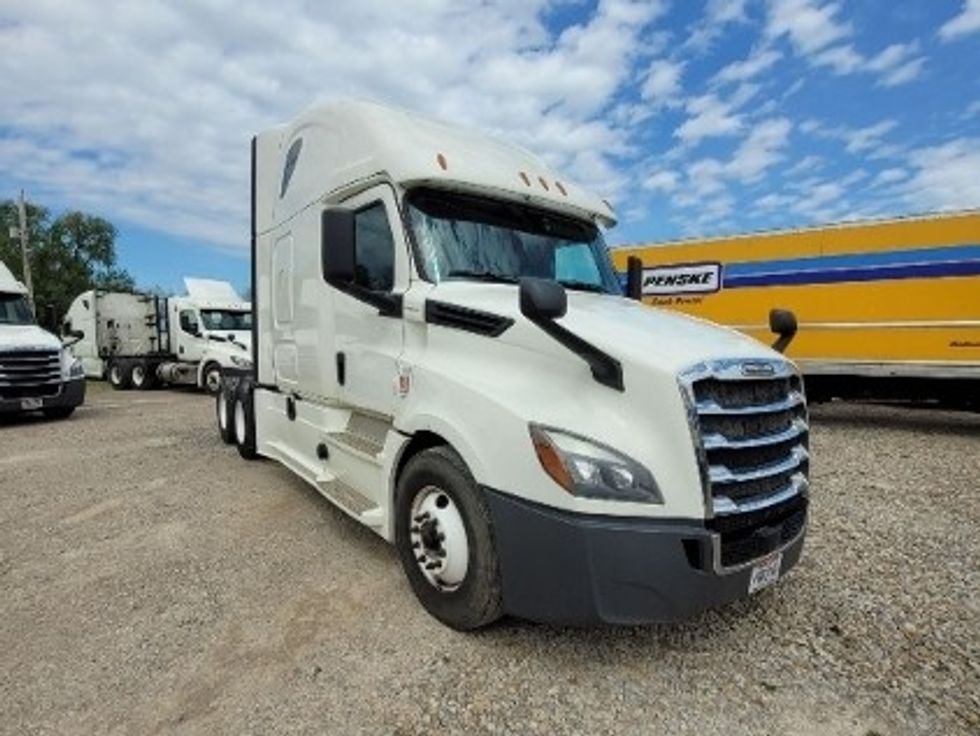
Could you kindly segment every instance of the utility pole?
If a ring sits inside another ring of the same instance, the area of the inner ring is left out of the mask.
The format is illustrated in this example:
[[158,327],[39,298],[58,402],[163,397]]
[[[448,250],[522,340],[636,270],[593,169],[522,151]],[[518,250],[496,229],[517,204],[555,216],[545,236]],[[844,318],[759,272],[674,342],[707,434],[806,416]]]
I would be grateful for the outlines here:
[[29,254],[29,240],[25,201],[23,188],[20,193],[18,209],[19,219],[19,233],[22,253],[23,265],[23,273],[24,283],[28,292],[28,299],[32,309],[36,313]]

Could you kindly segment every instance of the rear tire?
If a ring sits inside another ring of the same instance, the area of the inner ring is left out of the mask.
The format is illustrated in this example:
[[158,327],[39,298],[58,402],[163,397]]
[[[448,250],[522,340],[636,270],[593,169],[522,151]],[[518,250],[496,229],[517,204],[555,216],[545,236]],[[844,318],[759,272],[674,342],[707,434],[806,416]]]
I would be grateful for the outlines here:
[[133,387],[138,390],[149,390],[153,388],[155,384],[155,377],[156,365],[142,361],[138,361],[132,364],[130,371],[130,381]]
[[202,388],[209,394],[214,396],[219,394],[222,389],[222,367],[217,363],[209,363],[202,369]]
[[226,444],[236,444],[236,434],[234,416],[235,392],[225,385],[222,386],[216,397],[216,415],[219,431],[222,441]]
[[[488,625],[503,615],[501,578],[490,514],[480,490],[462,459],[450,447],[442,446],[424,450],[409,460],[397,482],[395,504],[396,546],[405,572],[415,595],[426,610],[438,620],[456,630],[467,631]],[[460,553],[466,556],[461,565]]]
[[125,390],[130,388],[131,384],[131,373],[129,365],[126,361],[114,359],[110,361],[107,372],[108,381],[113,388],[117,390]]
[[234,406],[233,421],[236,445],[241,457],[248,460],[257,459],[254,412],[254,394],[249,385],[241,384],[236,392]]

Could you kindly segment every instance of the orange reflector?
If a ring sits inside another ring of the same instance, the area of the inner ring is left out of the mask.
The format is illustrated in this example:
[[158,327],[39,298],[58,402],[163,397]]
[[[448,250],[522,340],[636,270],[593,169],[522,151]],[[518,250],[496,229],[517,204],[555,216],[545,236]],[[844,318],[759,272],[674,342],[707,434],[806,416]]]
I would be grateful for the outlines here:
[[563,185],[558,181],[556,181],[555,184],[556,188],[560,191],[563,196],[567,196],[567,192]]
[[442,153],[438,153],[436,158],[437,162],[442,170],[447,170],[448,166],[446,158]]
[[547,183],[544,178],[539,176],[538,179],[542,186],[546,191],[550,191]]
[[549,440],[540,434],[532,432],[533,444],[540,463],[547,474],[566,490],[570,492],[574,492],[574,483],[572,478],[562,461],[558,453]]
[[520,172],[520,176],[523,181],[525,185],[530,186],[531,182],[528,176],[524,171]]

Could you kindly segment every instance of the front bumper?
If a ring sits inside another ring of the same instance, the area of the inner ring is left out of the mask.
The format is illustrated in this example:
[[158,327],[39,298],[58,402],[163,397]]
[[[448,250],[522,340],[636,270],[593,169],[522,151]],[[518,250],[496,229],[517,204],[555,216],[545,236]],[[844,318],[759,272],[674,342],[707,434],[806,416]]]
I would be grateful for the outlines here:
[[32,397],[0,398],[0,414],[23,413],[29,411],[42,411],[46,409],[52,409],[76,407],[84,403],[86,387],[85,378],[78,378],[63,382],[58,393],[50,396],[36,397],[42,404],[31,408],[25,408],[24,402]]
[[[502,578],[504,608],[508,614],[537,621],[577,624],[601,622],[627,624],[679,621],[711,608],[748,596],[752,562],[721,568],[721,535],[697,520],[664,520],[580,515],[534,504],[485,487],[485,496],[491,513]],[[772,541],[766,551],[782,551],[780,577],[796,564],[802,551],[805,530],[806,498],[799,499],[795,523],[789,541],[781,544],[779,522],[764,523],[739,545],[758,535]]]

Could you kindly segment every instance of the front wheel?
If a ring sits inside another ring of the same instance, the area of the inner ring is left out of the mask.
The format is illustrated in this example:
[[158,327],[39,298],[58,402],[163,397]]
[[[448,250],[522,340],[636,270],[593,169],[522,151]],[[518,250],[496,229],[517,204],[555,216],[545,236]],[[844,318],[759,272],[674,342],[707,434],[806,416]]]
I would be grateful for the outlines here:
[[415,595],[426,610],[440,621],[457,630],[471,630],[490,624],[503,614],[499,565],[495,548],[491,517],[480,490],[460,457],[451,448],[443,446],[425,450],[409,460],[398,482],[396,492],[396,544],[403,567]]
[[209,395],[216,395],[221,391],[222,381],[222,370],[220,365],[216,363],[210,363],[203,369],[202,378],[202,386]]

